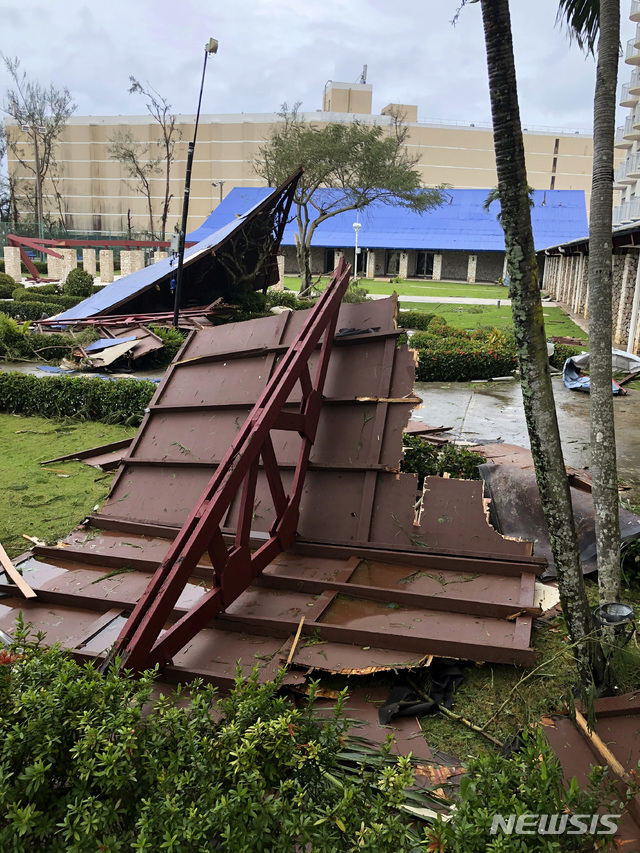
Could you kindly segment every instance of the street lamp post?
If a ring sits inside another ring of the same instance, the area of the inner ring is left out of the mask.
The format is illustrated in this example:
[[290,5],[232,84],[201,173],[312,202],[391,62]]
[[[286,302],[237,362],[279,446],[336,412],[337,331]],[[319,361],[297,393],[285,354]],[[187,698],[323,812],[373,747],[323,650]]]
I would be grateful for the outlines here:
[[189,144],[186,169],[185,184],[181,226],[179,234],[178,259],[174,300],[174,311],[173,324],[177,329],[181,299],[185,241],[189,202],[190,187],[192,167],[197,134],[208,55],[217,53],[218,43],[217,39],[211,38],[205,47],[204,62],[193,139]]
[[355,239],[354,262],[354,284],[357,284],[358,276],[358,237],[359,231],[361,227],[361,223],[356,221],[353,226],[355,233]]

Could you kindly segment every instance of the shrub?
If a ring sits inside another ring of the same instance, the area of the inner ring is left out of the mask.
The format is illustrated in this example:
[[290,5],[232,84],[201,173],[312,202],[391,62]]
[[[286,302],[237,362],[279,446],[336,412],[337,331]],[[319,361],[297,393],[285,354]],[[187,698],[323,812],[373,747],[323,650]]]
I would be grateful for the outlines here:
[[78,339],[70,336],[61,334],[29,334],[27,321],[21,325],[16,320],[0,313],[0,358],[12,360],[19,359],[45,361],[58,361],[66,357],[70,357],[73,349],[78,343]]
[[419,356],[416,378],[420,381],[470,381],[476,379],[487,379],[508,374],[517,367],[514,337],[496,329],[481,329],[471,332],[451,327],[441,318],[434,317],[430,322],[426,331],[413,333],[409,343],[412,348],[418,350]]
[[71,308],[83,301],[85,297],[77,296],[72,296],[56,293],[43,292],[41,288],[34,287],[32,288],[18,288],[12,292],[14,300],[23,302],[36,301],[43,303],[51,302],[62,305],[66,308]]
[[14,646],[0,653],[0,723],[4,735],[0,761],[1,849],[21,853],[36,850],[98,851],[172,851],[178,853],[221,850],[290,853],[294,850],[408,853],[420,843],[409,816],[400,810],[412,775],[408,758],[392,760],[375,752],[354,773],[342,773],[339,762],[347,724],[338,713],[319,723],[312,710],[313,694],[301,709],[277,695],[278,682],[263,684],[239,674],[230,695],[218,700],[215,687],[195,683],[187,693],[151,700],[152,674],[120,677],[111,671],[101,676],[91,664],[81,666],[58,648],[46,649],[27,644],[20,622]]
[[359,285],[356,285],[352,283],[348,287],[342,299],[342,303],[361,303],[369,300],[369,291],[365,288]]
[[11,301],[4,301],[0,300],[0,312],[19,320],[35,321],[53,316],[66,310],[66,306],[53,302]]
[[550,364],[558,370],[562,370],[566,359],[579,354],[589,348],[587,343],[582,347],[556,343],[554,345],[554,353],[550,358]]
[[11,276],[3,272],[0,272],[0,299],[11,299],[13,291],[16,287],[16,282]]
[[437,316],[437,315],[415,311],[409,311],[407,312],[399,312],[397,320],[397,324],[400,328],[418,330],[426,330],[434,319],[444,322],[443,318]]
[[188,333],[174,328],[168,328],[149,325],[148,328],[159,337],[163,340],[163,348],[145,356],[137,363],[144,369],[164,368],[171,364],[184,343]]
[[76,268],[71,270],[67,276],[63,286],[63,291],[65,295],[70,296],[86,298],[92,294],[93,282],[94,280],[92,275],[84,270]]
[[450,444],[441,446],[432,444],[419,436],[405,433],[403,437],[404,457],[400,469],[405,472],[416,473],[418,477],[418,487],[422,488],[425,476],[441,476],[447,472],[452,478],[467,479],[481,479],[477,466],[486,462],[486,458],[465,448]]
[[[76,417],[81,419],[133,425],[139,424],[157,386],[149,380],[121,379],[103,380],[98,377],[47,376],[41,377],[10,372],[0,373],[0,409],[4,412],[54,418],[61,417]],[[46,335],[47,340],[58,337]]]
[[306,300],[299,300],[295,293],[284,291],[280,291],[268,290],[266,296],[266,309],[268,310],[273,307],[287,307],[296,310],[305,309],[311,307],[312,303]]
[[[460,799],[448,822],[439,822],[431,832],[432,846],[426,849],[472,853],[523,851],[530,853],[565,853],[601,849],[597,841],[612,840],[610,836],[565,833],[544,835],[533,832],[524,836],[506,835],[499,829],[496,835],[490,833],[496,813],[507,819],[510,814],[523,815],[595,815],[601,807],[608,813],[620,814],[620,798],[609,779],[605,767],[592,767],[588,784],[580,788],[575,777],[566,788],[560,764],[548,745],[542,730],[538,728],[533,732],[523,732],[523,748],[509,759],[493,752],[472,760],[460,786]],[[628,799],[638,790],[635,781],[622,799]]]

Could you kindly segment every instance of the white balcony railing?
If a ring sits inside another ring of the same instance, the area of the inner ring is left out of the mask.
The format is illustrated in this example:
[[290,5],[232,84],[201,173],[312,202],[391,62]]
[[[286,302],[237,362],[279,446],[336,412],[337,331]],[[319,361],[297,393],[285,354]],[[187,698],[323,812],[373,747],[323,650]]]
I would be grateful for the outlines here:
[[640,98],[640,94],[630,94],[630,82],[622,85],[619,106],[631,108],[637,104]]
[[640,65],[640,50],[637,46],[636,42],[636,38],[632,38],[627,43],[625,55],[625,63],[633,65]]
[[636,22],[640,22],[640,0],[631,0],[631,6],[629,16],[630,20]]

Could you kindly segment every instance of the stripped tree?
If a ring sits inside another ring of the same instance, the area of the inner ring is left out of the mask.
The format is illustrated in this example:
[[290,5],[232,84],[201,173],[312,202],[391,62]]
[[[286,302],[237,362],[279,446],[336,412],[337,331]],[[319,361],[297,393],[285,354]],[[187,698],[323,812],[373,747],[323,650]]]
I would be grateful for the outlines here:
[[130,180],[129,184],[133,190],[144,196],[146,200],[149,220],[149,229],[150,239],[154,239],[154,221],[152,191],[152,181],[154,176],[160,173],[160,167],[161,157],[155,155],[147,143],[135,139],[133,132],[128,131],[119,131],[109,140],[108,151],[111,159],[116,160],[122,164]]

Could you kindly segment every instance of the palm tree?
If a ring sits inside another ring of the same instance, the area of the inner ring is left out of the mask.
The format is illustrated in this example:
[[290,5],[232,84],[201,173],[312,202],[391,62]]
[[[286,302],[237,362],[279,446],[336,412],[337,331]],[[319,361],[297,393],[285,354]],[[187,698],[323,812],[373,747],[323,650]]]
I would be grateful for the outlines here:
[[591,387],[590,394],[591,467],[594,508],[600,603],[620,601],[620,538],[613,400],[611,389],[612,357],[612,208],[616,94],[620,33],[620,12],[618,0],[560,0],[559,17],[564,19],[571,35],[582,48],[594,54],[597,45],[597,71],[594,102],[594,146],[589,238],[589,273],[588,284]]
[[523,141],[519,111],[509,8],[509,0],[481,0],[487,58],[498,185],[510,282],[510,291],[525,413],[540,496],[558,575],[561,602],[572,642],[581,683],[586,689],[594,681],[599,686],[605,678],[604,658],[600,644],[593,638],[593,622],[585,589],[568,483],[558,428],[546,347],[546,340],[531,222]]

